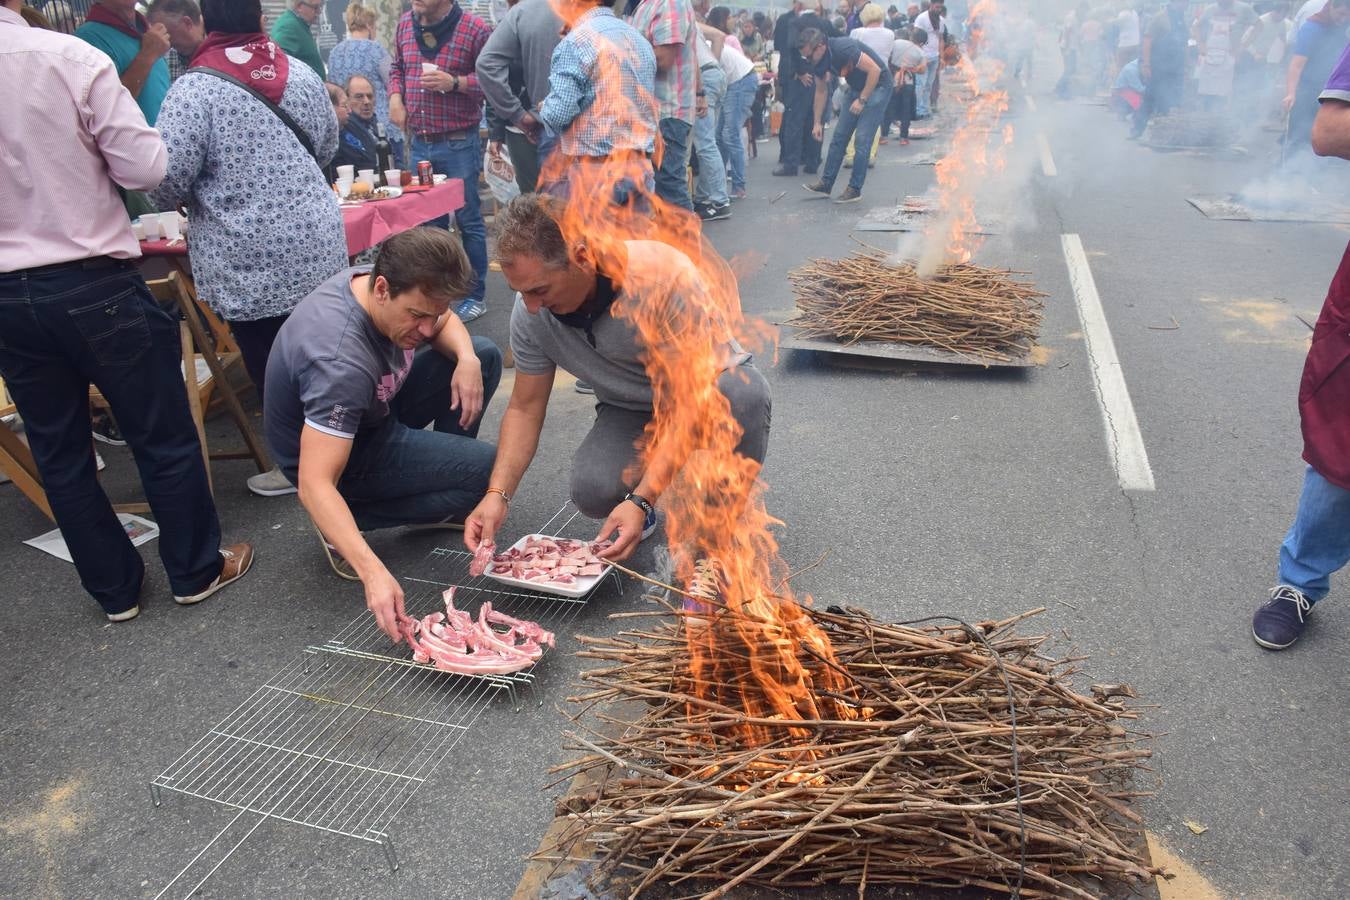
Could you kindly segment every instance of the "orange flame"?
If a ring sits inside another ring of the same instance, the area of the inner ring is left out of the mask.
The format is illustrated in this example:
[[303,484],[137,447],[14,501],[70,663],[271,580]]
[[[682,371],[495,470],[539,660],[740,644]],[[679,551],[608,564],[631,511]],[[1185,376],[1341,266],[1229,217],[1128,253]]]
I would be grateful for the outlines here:
[[[633,484],[637,475],[671,472],[661,498],[678,585],[690,583],[698,560],[715,561],[718,599],[705,616],[686,616],[691,669],[677,677],[695,699],[688,716],[707,723],[710,739],[748,747],[805,738],[810,732],[803,722],[841,713],[846,704],[821,698],[828,694],[845,696],[849,688],[833,661],[831,642],[794,600],[771,528],[778,523],[765,509],[759,463],[735,452],[743,433],[717,383],[727,367],[730,339],[760,350],[770,345],[772,329],[742,314],[735,273],[703,238],[698,217],[640,189],[650,212],[617,208],[611,199],[618,182],[650,184],[651,170],[645,157],[635,156],[584,166],[554,157],[546,164],[543,181],[567,178],[571,191],[560,224],[569,245],[581,240],[605,272],[624,271],[615,281],[620,292],[612,313],[630,320],[649,349],[645,364],[653,386],[654,415],[641,441],[640,472],[627,473]],[[628,135],[657,121],[652,96],[624,96],[614,60],[601,53],[595,106],[616,135]],[[576,8],[565,0],[554,0],[563,21],[574,21]]]
[[[1007,92],[996,88],[1005,67],[997,59],[986,57],[975,59],[963,56],[948,72],[954,72],[956,90],[950,90],[951,95],[963,90],[969,95],[963,117],[952,134],[948,151],[936,164],[938,191],[937,214],[926,234],[918,268],[920,276],[931,277],[940,266],[968,262],[982,243],[975,208],[976,195],[988,175],[1002,171],[1004,153],[1012,143],[1013,129],[1009,123],[1004,126],[995,146],[991,149],[991,138],[1000,115],[1008,109]],[[980,0],[971,11],[970,20],[985,21],[997,14],[997,4],[992,0]],[[949,96],[949,104],[958,98]]]

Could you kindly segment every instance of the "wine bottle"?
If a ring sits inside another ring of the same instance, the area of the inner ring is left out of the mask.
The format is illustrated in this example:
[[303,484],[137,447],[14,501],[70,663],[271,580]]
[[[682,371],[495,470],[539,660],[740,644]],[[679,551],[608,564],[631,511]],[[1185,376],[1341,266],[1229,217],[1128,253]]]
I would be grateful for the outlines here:
[[[377,132],[377,178],[382,179],[385,172],[391,168],[391,145],[384,131],[383,125],[377,122],[376,126]],[[391,187],[398,187],[398,185],[391,185]]]

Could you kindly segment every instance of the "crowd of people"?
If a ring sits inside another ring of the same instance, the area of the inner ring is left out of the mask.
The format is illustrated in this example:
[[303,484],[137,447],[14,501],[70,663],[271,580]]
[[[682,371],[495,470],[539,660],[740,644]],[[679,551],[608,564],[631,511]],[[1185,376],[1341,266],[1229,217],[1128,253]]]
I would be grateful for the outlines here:
[[[573,464],[570,497],[624,560],[656,527],[655,504],[683,461],[642,459],[639,448],[661,396],[643,336],[620,310],[640,307],[683,327],[711,289],[696,263],[707,223],[727,218],[747,189],[747,166],[771,131],[778,130],[777,176],[815,175],[804,190],[843,204],[860,200],[877,149],[939,110],[943,71],[963,53],[1001,56],[1012,79],[1030,79],[1037,31],[1025,7],[997,17],[948,12],[943,0],[886,8],[861,0],[808,10],[800,0],[774,19],[696,0],[629,0],[622,9],[591,0],[517,0],[494,27],[454,0],[412,0],[388,48],[376,40],[376,15],[357,0],[345,12],[346,35],[323,60],[311,30],[321,5],[298,0],[267,29],[257,0],[98,0],[71,36],[52,29],[20,0],[2,0],[0,72],[26,87],[0,102],[17,134],[0,187],[0,371],[21,415],[48,499],[85,587],[113,622],[137,616],[145,571],[96,479],[87,389],[95,384],[112,409],[116,436],[131,446],[161,534],[159,549],[177,603],[197,603],[248,572],[251,545],[225,545],[182,381],[175,319],[156,303],[134,263],[141,253],[130,224],[140,209],[185,210],[192,226],[189,253],[197,295],[229,324],[262,405],[265,435],[278,467],[248,481],[264,497],[297,493],[335,573],[361,583],[379,626],[396,641],[405,615],[401,589],[362,534],[394,526],[462,527],[469,550],[494,539],[536,450],[559,367],[596,397],[597,417]],[[1310,0],[1290,22],[1286,7],[1221,0],[1192,12],[1184,0],[1171,0],[1155,15],[1074,9],[1061,29],[1062,95],[1134,78],[1135,131],[1182,100],[1188,75],[1206,108],[1255,99],[1282,67],[1290,132],[1328,154],[1350,155],[1349,95],[1331,70],[1344,47],[1350,0]],[[1323,437],[1309,439],[1309,480],[1276,595],[1253,626],[1263,647],[1289,646],[1332,571],[1346,561],[1345,393],[1339,403],[1305,402]],[[367,266],[350,264],[333,176],[336,168],[410,167],[421,161],[466,185],[463,205],[449,216],[387,238]],[[516,374],[495,447],[476,436],[502,373],[503,351],[465,326],[486,312],[489,238],[477,187],[485,163],[509,162],[518,194],[494,214],[495,257],[511,292],[510,341]],[[730,332],[705,322],[717,360],[716,383],[742,432],[738,452],[756,467],[767,453],[771,402],[768,384]],[[1344,357],[1345,303],[1329,300],[1308,365]],[[61,171],[61,180],[24,177],[34,171]]]
[[1211,3],[1169,0],[1162,5],[1126,2],[1095,7],[1083,2],[1067,13],[1059,29],[1058,42],[1064,67],[1055,91],[1063,98],[1078,92],[1110,92],[1112,106],[1131,123],[1130,137],[1142,137],[1150,119],[1187,109],[1208,114],[1226,114],[1243,123],[1272,124],[1281,132],[1286,158],[1309,152],[1312,126],[1320,105],[1318,98],[1347,44],[1350,4],[1344,0],[1258,0],[1254,5],[1240,0],[1217,0]]

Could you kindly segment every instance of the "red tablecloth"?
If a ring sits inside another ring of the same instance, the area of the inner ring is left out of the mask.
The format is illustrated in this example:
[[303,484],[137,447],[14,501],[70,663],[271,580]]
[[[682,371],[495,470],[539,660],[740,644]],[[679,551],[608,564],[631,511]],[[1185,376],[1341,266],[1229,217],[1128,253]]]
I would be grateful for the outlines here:
[[[368,202],[342,208],[349,257],[354,256],[395,234],[412,228],[443,215],[451,214],[464,205],[463,181],[459,179],[447,179],[444,183],[420,190],[415,188],[394,199]],[[161,239],[153,241],[142,241],[140,246],[144,256],[186,256],[188,251],[186,242],[180,240],[174,243]]]

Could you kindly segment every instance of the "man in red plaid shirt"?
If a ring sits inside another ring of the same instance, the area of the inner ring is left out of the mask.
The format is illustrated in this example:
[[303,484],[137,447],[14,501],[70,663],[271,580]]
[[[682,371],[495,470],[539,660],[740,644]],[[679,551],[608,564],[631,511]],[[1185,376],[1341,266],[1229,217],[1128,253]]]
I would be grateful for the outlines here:
[[464,180],[464,205],[455,213],[462,241],[476,276],[472,293],[456,307],[456,315],[466,323],[485,313],[484,295],[487,266],[486,233],[477,190],[483,155],[479,134],[484,100],[475,71],[476,61],[491,32],[481,18],[462,9],[455,0],[412,0],[411,12],[404,14],[398,25],[389,82],[389,111],[391,122],[410,136],[412,161],[429,160],[435,172]]

